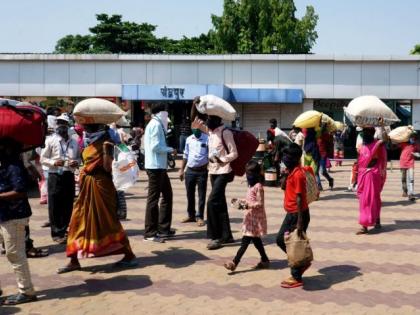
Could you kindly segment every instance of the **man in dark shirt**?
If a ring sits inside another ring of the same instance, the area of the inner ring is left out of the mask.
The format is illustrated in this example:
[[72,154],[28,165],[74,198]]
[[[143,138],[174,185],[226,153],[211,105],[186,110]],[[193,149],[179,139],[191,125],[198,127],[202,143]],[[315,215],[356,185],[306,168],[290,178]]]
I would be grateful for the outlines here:
[[19,155],[21,146],[12,140],[6,139],[0,139],[0,240],[4,242],[7,260],[12,264],[18,282],[19,293],[8,297],[2,303],[8,305],[14,305],[33,301],[37,300],[32,283],[25,248],[25,228],[28,224],[31,214],[31,210],[26,193],[27,178],[27,174]]

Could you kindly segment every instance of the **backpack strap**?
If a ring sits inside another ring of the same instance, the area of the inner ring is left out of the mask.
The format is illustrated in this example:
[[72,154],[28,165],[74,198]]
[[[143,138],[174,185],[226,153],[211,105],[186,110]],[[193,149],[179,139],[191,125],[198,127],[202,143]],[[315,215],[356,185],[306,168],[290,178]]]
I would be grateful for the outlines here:
[[230,153],[228,148],[225,142],[223,134],[224,134],[224,132],[227,128],[225,127],[222,131],[221,135],[222,141],[222,143],[228,155]]

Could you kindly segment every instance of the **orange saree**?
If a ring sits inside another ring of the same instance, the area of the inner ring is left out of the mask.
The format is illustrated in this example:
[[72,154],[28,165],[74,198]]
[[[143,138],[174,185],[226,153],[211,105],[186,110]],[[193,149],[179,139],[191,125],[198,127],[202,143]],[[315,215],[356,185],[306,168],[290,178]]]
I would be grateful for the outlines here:
[[80,192],[78,197],[74,204],[72,216],[70,221],[66,252],[68,257],[76,257],[80,258],[89,257],[97,257],[111,255],[121,254],[126,247],[130,248],[129,242],[125,232],[117,217],[117,194],[113,183],[111,174],[105,171],[103,167],[103,146],[104,138],[91,144],[84,149],[83,154],[84,166],[80,174]]

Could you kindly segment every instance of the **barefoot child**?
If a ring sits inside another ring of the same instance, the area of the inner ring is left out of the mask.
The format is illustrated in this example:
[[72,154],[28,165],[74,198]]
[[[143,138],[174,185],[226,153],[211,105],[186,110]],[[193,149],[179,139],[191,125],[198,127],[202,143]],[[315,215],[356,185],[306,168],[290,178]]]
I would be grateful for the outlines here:
[[261,261],[253,268],[258,269],[269,268],[269,260],[265,252],[261,237],[267,233],[267,224],[264,203],[264,190],[261,181],[262,181],[260,165],[255,161],[251,160],[246,167],[246,174],[248,185],[248,192],[245,200],[232,199],[232,203],[239,209],[244,210],[244,215],[242,228],[243,236],[241,244],[236,256],[233,260],[224,264],[225,268],[231,271],[235,270],[250,243],[253,242],[261,257]]
[[[284,240],[285,233],[289,233],[296,229],[298,230],[298,234],[302,236],[302,232],[306,232],[310,219],[310,215],[306,195],[306,179],[305,172],[301,166],[300,161],[302,153],[302,149],[297,145],[293,143],[283,151],[283,162],[287,168],[288,174],[284,184],[281,187],[285,190],[284,199],[284,208],[287,213],[277,236],[277,244],[286,254],[285,238]],[[303,273],[309,268],[310,263],[300,268],[291,268],[291,277],[283,281],[280,285],[284,288],[293,288],[303,286],[302,277]]]

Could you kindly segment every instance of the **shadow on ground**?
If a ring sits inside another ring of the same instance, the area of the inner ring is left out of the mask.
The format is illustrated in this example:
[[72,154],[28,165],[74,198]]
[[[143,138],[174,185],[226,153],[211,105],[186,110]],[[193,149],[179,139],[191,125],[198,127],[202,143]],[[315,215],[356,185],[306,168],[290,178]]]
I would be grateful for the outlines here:
[[351,265],[338,265],[334,266],[323,268],[318,271],[322,275],[318,275],[304,278],[304,285],[303,289],[307,291],[312,291],[325,290],[329,289],[332,285],[348,281],[354,278],[361,276],[362,274],[359,267]]
[[384,225],[379,229],[371,229],[368,234],[379,234],[391,232],[399,230],[419,230],[420,228],[420,220],[396,220],[394,224],[390,224]]
[[8,315],[15,314],[19,314],[21,313],[21,309],[17,307],[11,306],[0,305],[0,314]]
[[122,292],[142,289],[150,286],[153,284],[149,276],[141,275],[122,275],[106,279],[90,279],[84,280],[84,283],[76,285],[43,290],[37,292],[37,295],[40,300],[44,300],[61,299],[91,296],[95,296],[104,292]]
[[[287,268],[288,266],[287,260],[271,260],[269,269],[272,270],[279,270]],[[251,269],[242,270],[231,272],[227,275],[233,276],[234,275],[249,273],[250,272],[261,271],[260,269],[250,268]]]

